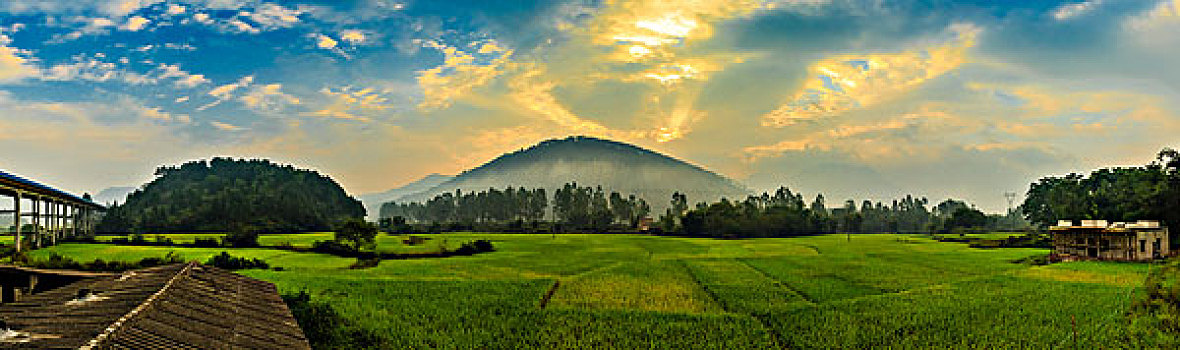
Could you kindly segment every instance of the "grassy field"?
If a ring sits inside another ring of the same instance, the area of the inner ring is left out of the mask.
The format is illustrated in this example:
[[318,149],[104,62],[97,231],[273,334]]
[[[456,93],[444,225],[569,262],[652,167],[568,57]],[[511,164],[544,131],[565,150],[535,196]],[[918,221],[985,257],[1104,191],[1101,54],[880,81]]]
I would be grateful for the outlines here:
[[[839,235],[773,239],[722,240],[620,235],[525,235],[459,233],[434,236],[422,246],[459,244],[476,239],[491,239],[498,251],[469,257],[383,261],[375,269],[347,270],[353,260],[325,255],[262,249],[233,249],[233,255],[261,258],[284,270],[246,270],[241,273],[274,282],[284,291],[308,290],[315,298],[326,300],[353,321],[388,338],[400,348],[510,348],[533,347],[558,348],[853,348],[876,347],[919,348],[1073,348],[1073,318],[1076,322],[1077,348],[1117,348],[1124,331],[1123,313],[1149,267],[1143,264],[1078,262],[1039,266],[1018,265],[1011,260],[1047,252],[1039,249],[974,249],[958,243],[944,243],[917,236],[881,235]],[[204,260],[224,248],[168,248],[65,244],[32,253],[39,258],[55,252],[78,259],[133,260],[175,251],[190,259]],[[328,234],[262,236],[264,244],[308,245]],[[401,244],[401,237],[381,235],[382,250],[422,249]],[[545,295],[553,289],[552,297],[543,305]]]
[[[377,236],[378,248],[381,252],[398,253],[431,252],[438,251],[442,246],[452,250],[471,240],[452,240],[446,235],[420,235],[427,239],[425,243],[413,245],[404,244],[405,236],[394,236],[381,234]],[[258,241],[261,246],[278,246],[287,245],[295,247],[311,247],[315,241],[333,240],[333,234],[329,232],[319,232],[315,233],[279,234],[260,234]],[[173,233],[171,234],[152,234],[144,235],[144,239],[150,242],[154,242],[161,237],[178,244],[190,244],[199,239],[219,239],[225,234],[211,233]],[[99,236],[95,239],[100,242],[108,242],[117,238],[130,239],[132,236]]]

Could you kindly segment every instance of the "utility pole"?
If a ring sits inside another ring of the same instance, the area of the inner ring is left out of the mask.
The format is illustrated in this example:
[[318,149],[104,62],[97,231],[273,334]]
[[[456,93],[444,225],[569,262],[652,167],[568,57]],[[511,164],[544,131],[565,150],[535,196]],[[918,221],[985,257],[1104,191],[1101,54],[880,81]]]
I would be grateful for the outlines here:
[[1013,212],[1013,204],[1017,194],[1014,192],[1005,192],[1004,195],[1007,201],[1008,206],[1006,216],[1008,216],[1009,222],[1011,228],[1015,228],[1016,223],[1013,217],[1012,218]]

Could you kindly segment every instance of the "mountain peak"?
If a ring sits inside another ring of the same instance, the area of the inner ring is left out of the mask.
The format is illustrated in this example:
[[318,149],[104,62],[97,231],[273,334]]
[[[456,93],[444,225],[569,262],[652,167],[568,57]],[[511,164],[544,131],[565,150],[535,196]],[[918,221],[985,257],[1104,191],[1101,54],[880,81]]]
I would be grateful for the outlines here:
[[717,200],[723,197],[737,199],[749,194],[749,190],[728,178],[687,162],[650,150],[622,142],[586,136],[573,136],[567,138],[547,140],[526,148],[501,155],[482,165],[464,172],[428,190],[398,198],[397,202],[422,202],[442,193],[456,191],[482,191],[491,188],[503,189],[508,187],[541,188],[552,191],[567,183],[576,183],[582,186],[601,186],[607,191],[616,191],[623,195],[633,194],[644,199],[660,212],[674,192],[686,193],[692,202]]

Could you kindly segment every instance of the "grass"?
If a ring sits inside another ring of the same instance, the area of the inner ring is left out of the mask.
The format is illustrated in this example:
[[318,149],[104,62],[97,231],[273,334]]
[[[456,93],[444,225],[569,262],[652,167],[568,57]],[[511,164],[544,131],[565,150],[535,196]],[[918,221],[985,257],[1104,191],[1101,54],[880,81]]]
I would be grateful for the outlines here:
[[[1079,262],[1034,267],[1010,262],[1017,259],[1048,252],[1042,249],[973,249],[964,244],[939,242],[917,235],[837,235],[790,238],[723,240],[627,235],[535,235],[455,233],[434,236],[421,246],[406,246],[398,236],[379,235],[381,250],[428,249],[480,239],[490,239],[498,251],[467,257],[383,261],[377,268],[347,270],[353,259],[269,249],[180,248],[66,244],[33,252],[34,257],[55,252],[78,259],[134,260],[175,250],[187,259],[202,260],[227,249],[235,256],[263,259],[284,270],[244,270],[240,273],[276,283],[285,292],[307,290],[317,299],[326,300],[359,325],[377,332],[398,348],[791,348],[1061,348],[1074,346],[1072,318],[1077,321],[1078,348],[1101,348],[1119,345],[1125,330],[1122,315],[1149,268],[1144,264]],[[263,242],[288,242],[299,246],[330,237],[328,233],[263,236]],[[543,309],[540,302],[556,282],[557,288]]]

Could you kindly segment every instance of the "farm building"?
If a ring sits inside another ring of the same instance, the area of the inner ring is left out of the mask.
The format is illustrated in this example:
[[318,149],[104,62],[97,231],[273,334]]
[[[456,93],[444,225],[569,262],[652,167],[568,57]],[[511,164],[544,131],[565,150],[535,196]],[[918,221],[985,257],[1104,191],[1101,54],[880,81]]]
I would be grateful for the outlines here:
[[1144,261],[1171,256],[1176,253],[1171,247],[1168,229],[1160,225],[1158,221],[1119,222],[1109,223],[1105,220],[1081,220],[1081,225],[1076,225],[1070,220],[1062,220],[1055,226],[1050,227],[1053,239],[1053,254],[1064,260],[1103,260]]
[[[310,345],[273,284],[193,262],[110,274],[93,274],[75,273],[69,276],[61,276],[60,272],[9,267],[2,270],[6,290],[4,303],[0,303],[0,348],[59,349],[133,349],[159,348],[180,349],[310,349]],[[73,277],[75,281],[47,290],[41,288],[51,278]],[[22,286],[12,286],[13,282],[21,282]]]

